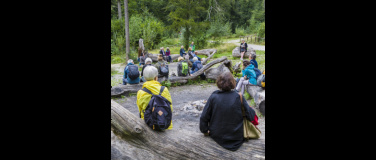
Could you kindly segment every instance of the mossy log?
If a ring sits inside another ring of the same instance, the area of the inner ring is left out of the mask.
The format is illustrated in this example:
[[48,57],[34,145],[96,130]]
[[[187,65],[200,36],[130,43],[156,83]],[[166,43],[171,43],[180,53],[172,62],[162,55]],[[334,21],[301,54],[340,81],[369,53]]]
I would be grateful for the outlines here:
[[253,98],[256,105],[255,108],[259,109],[261,113],[265,116],[265,90],[261,87],[253,85],[247,85],[247,91],[252,98]]
[[111,99],[111,159],[248,159],[252,160],[259,159],[265,159],[265,139],[250,140],[246,142],[236,151],[230,151],[222,147],[209,137],[199,133],[191,131],[174,129],[161,132],[154,131],[146,125],[144,121]]

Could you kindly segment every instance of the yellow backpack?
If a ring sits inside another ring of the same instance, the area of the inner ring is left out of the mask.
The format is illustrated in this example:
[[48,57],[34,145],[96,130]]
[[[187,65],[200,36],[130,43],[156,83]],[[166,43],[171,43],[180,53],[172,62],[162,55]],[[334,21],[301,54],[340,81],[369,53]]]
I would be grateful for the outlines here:
[[[264,89],[265,85],[265,76],[264,78],[261,82],[261,85]],[[262,74],[265,75],[265,69]]]

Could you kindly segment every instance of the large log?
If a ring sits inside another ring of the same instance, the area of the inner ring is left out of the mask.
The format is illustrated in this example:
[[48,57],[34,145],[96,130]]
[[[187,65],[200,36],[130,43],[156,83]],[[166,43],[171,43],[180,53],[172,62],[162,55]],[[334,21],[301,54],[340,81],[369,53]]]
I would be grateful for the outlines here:
[[205,65],[210,58],[212,58],[212,57],[216,52],[215,50],[214,52],[202,61],[202,65]]
[[259,109],[261,113],[265,116],[265,90],[261,87],[253,85],[247,85],[247,91],[254,100],[255,104],[256,104],[255,108]]
[[209,69],[205,72],[206,78],[216,80],[219,75],[225,72],[230,72],[232,73],[231,67],[230,67],[232,63],[231,61],[227,60],[225,60],[222,64],[215,68],[211,68]]
[[234,72],[237,74],[241,72],[241,70],[240,66],[241,62],[238,62],[232,67]]
[[127,95],[131,93],[137,93],[138,91],[138,90],[142,89],[142,87],[143,83],[138,83],[140,84],[131,84],[123,85],[121,84],[111,88],[111,96],[114,96]]
[[183,77],[173,76],[169,77],[169,81],[172,83],[175,83],[179,81],[184,80],[194,79],[205,72],[207,70],[212,67],[212,66],[216,64],[224,61],[227,60],[227,57],[224,56],[224,57],[217,59],[209,63],[199,70],[190,76]]
[[218,50],[214,49],[205,49],[201,50],[195,50],[197,51],[197,55],[203,55],[210,56],[210,54],[215,52]]
[[265,159],[265,139],[250,140],[246,142],[236,151],[230,151],[220,146],[213,140],[209,137],[199,133],[191,131],[174,129],[161,132],[154,131],[146,125],[144,121],[111,99],[111,149],[111,159],[249,159],[253,160],[258,159]]
[[[248,47],[247,52],[244,53],[243,58],[243,59],[247,59],[248,58],[250,54],[256,54],[255,50],[251,47]],[[240,47],[237,47],[233,49],[232,54],[233,57],[241,57],[240,51]]]

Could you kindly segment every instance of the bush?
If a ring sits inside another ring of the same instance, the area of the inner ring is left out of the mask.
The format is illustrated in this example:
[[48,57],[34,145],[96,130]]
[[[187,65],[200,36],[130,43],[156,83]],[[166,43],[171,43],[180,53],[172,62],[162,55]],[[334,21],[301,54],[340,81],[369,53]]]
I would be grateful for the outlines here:
[[244,28],[240,27],[238,29],[238,26],[235,30],[235,33],[236,37],[243,36],[245,36],[246,32],[245,32]]
[[261,37],[265,37],[265,22],[263,22],[259,24],[257,31],[258,36]]

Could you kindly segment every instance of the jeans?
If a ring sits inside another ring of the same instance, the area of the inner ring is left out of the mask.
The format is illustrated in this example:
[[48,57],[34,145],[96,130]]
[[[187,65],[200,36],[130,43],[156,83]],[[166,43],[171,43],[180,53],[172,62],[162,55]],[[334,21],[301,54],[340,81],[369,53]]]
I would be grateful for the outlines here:
[[171,56],[168,56],[168,60],[169,58],[168,62],[171,62]]
[[185,53],[180,53],[180,56],[182,57],[187,54]]
[[249,80],[245,80],[244,77],[241,77],[236,88],[236,90],[240,91],[239,90],[241,86],[241,93],[244,94],[244,88],[248,83],[249,85]]

